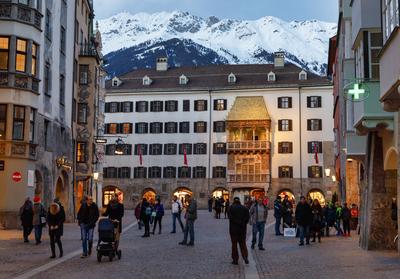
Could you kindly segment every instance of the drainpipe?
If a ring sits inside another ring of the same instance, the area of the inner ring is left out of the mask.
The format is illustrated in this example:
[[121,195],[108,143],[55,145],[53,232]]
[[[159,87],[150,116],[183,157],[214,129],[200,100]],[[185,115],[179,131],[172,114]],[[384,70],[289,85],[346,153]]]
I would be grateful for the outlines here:
[[209,109],[210,107],[209,114],[209,131],[211,131],[207,134],[209,134],[209,141],[208,164],[208,180],[207,178],[208,184],[208,193],[207,200],[208,202],[208,197],[210,194],[210,182],[212,173],[211,170],[211,162],[212,144],[212,104],[211,91],[209,88],[208,92],[209,96]]
[[302,155],[302,115],[301,111],[302,111],[301,91],[301,87],[298,88],[299,106],[299,134],[300,152],[300,183],[301,195],[303,195],[303,180],[302,182],[303,177],[302,172],[303,168]]

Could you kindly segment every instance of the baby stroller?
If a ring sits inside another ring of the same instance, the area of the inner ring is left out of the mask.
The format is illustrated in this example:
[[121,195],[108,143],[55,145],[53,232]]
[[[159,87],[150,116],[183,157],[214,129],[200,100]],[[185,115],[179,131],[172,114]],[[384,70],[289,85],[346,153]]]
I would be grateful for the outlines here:
[[98,225],[99,238],[97,248],[97,258],[98,262],[101,262],[102,256],[108,256],[111,262],[116,255],[120,260],[121,256],[121,250],[118,249],[120,236],[119,229],[119,221],[115,220],[112,220],[108,218],[100,218]]

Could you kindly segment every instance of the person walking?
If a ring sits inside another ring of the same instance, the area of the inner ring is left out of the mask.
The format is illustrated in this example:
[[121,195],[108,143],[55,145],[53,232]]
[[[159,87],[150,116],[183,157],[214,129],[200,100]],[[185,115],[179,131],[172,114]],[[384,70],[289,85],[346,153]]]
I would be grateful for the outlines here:
[[281,196],[280,198],[279,194],[274,202],[274,216],[276,221],[275,224],[275,235],[278,236],[283,235],[280,231],[281,222],[282,218],[283,209],[282,207]]
[[156,215],[154,220],[154,224],[152,234],[155,234],[155,229],[156,231],[157,222],[159,225],[159,234],[161,234],[162,228],[162,219],[164,215],[164,207],[159,197],[156,201],[154,208],[154,209]]
[[211,212],[212,212],[213,198],[210,196],[208,200],[208,211]]
[[140,220],[141,206],[141,202],[140,202],[136,205],[134,214],[138,224],[138,229],[141,230],[142,228],[142,224],[143,226],[141,219]]
[[93,202],[93,198],[90,196],[86,196],[83,200],[82,204],[79,210],[77,215],[78,223],[81,229],[81,236],[83,253],[80,258],[85,258],[91,255],[92,251],[94,230],[97,221],[99,217],[99,213],[98,206]]
[[103,216],[107,216],[112,220],[117,220],[119,223],[119,233],[123,232],[122,231],[122,219],[124,215],[124,208],[123,204],[119,202],[118,197],[116,194],[113,194],[111,199],[107,206],[106,210],[103,215]]
[[[186,209],[185,216],[186,223],[185,221],[184,237],[183,241],[178,243],[181,245],[193,246],[194,244],[194,240],[195,236],[194,231],[194,223],[197,218],[197,204],[196,200],[189,195],[186,195],[186,200],[188,204],[188,205]],[[188,235],[190,235],[190,239],[189,243],[187,243],[188,237]]]
[[288,227],[286,228],[291,228],[292,226],[293,220],[293,205],[291,201],[289,199],[288,195],[285,195],[284,199],[282,203],[283,219],[283,228]]
[[343,236],[344,234],[343,229],[342,231],[341,225],[343,209],[341,205],[339,203],[336,208],[336,212],[335,219],[336,223],[337,236]]
[[174,195],[171,207],[173,223],[173,228],[171,232],[172,233],[176,233],[176,221],[177,219],[179,223],[183,233],[184,231],[184,227],[181,218],[181,214],[183,207],[181,202],[176,195],[175,197]]
[[295,215],[296,222],[299,230],[300,236],[300,241],[299,246],[303,246],[304,244],[304,238],[306,238],[306,244],[308,245],[310,244],[309,239],[310,241],[310,226],[312,222],[312,212],[311,208],[307,202],[305,197],[301,195],[300,200],[300,201],[297,205]]
[[43,205],[42,205],[40,197],[36,196],[34,199],[33,212],[33,221],[32,223],[34,228],[35,234],[36,245],[38,245],[41,243],[42,231],[43,227],[46,223],[46,211]]
[[348,207],[347,203],[344,203],[344,205],[342,211],[343,230],[343,235],[346,236],[350,237],[350,225],[351,213],[349,208]]
[[323,213],[322,215],[322,208],[318,200],[316,199],[315,198],[311,207],[313,217],[312,222],[312,227],[311,227],[313,234],[313,238],[312,242],[315,242],[317,236],[319,244],[321,242],[321,238],[322,220]]
[[[351,211],[350,209],[351,217],[351,230],[357,230],[359,214],[359,212],[358,208],[356,204],[352,204]],[[392,202],[392,206],[393,208],[393,204]],[[397,211],[396,209],[396,213],[397,215]],[[398,218],[394,219],[397,220],[397,219]],[[393,217],[393,214],[392,215]]]
[[140,219],[143,222],[145,230],[144,235],[143,233],[142,237],[150,237],[150,220],[153,209],[151,206],[151,205],[147,200],[146,198],[143,198],[141,206]]
[[56,256],[55,249],[55,245],[56,243],[59,249],[59,257],[61,258],[63,255],[63,249],[61,239],[62,234],[63,236],[63,224],[65,221],[65,211],[61,211],[61,207],[58,203],[54,202],[50,205],[47,215],[47,222],[49,229],[50,244],[52,256],[51,254],[50,258],[55,258]]
[[29,197],[25,199],[25,201],[21,208],[20,207],[19,214],[20,218],[22,227],[23,227],[23,238],[25,243],[29,243],[29,236],[32,231],[33,227],[33,204]]
[[330,229],[331,227],[335,227],[336,211],[335,207],[334,207],[332,202],[329,202],[328,207],[325,212],[326,226],[326,237],[329,237],[330,233]]
[[225,206],[224,204],[225,209],[224,214],[226,216],[224,216],[226,220],[228,212],[230,204],[229,198],[227,198],[225,202]]
[[264,236],[265,226],[268,215],[268,208],[264,205],[263,200],[264,199],[260,196],[256,202],[251,206],[250,211],[250,223],[252,226],[252,242],[251,249],[254,249],[257,241],[257,232],[258,234],[258,246],[259,250],[266,250],[263,246],[263,242]]
[[216,219],[220,219],[222,204],[221,205],[221,200],[220,198],[216,198],[215,203],[215,217]]
[[241,205],[239,197],[235,197],[232,204],[228,209],[229,225],[229,231],[231,240],[232,248],[232,264],[238,265],[239,256],[238,249],[238,245],[239,245],[241,252],[242,257],[245,263],[249,265],[248,256],[248,252],[246,242],[247,226],[247,222],[248,224],[250,218],[249,211],[245,206]]

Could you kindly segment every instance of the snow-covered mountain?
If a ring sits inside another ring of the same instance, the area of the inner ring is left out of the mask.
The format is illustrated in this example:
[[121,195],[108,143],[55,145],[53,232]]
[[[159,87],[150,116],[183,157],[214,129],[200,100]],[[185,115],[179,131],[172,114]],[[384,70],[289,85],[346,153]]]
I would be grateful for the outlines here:
[[336,34],[336,24],[314,20],[286,22],[276,17],[267,16],[254,21],[244,20],[221,19],[214,17],[204,18],[192,15],[186,12],[175,11],[170,13],[164,12],[151,14],[145,13],[132,14],[124,12],[103,20],[99,20],[99,28],[102,34],[103,46],[103,54],[106,54],[106,67],[110,75],[119,74],[138,68],[149,67],[154,67],[156,57],[168,55],[170,66],[181,66],[231,63],[236,64],[269,63],[273,61],[273,53],[277,51],[284,51],[288,61],[318,74],[325,74],[328,51],[329,38]]

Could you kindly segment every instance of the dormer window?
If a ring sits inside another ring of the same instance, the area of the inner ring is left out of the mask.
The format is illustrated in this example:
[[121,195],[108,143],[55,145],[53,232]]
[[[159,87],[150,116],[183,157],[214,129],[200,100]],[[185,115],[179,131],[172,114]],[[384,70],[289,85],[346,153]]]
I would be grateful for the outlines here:
[[268,73],[268,81],[271,82],[276,81],[276,77],[275,73],[271,71],[271,72]]
[[181,85],[185,85],[187,84],[189,80],[185,75],[181,75],[179,78],[179,84]]
[[307,80],[307,71],[306,73],[303,69],[299,74],[299,80],[301,80],[302,81]]
[[147,76],[143,77],[143,85],[146,86],[150,86],[152,82],[152,80],[146,75]]
[[122,82],[118,77],[114,77],[112,80],[112,87],[117,87],[121,85],[122,83]]
[[236,79],[237,80],[235,75],[232,73],[228,76],[228,81],[231,85],[232,84],[236,83]]

